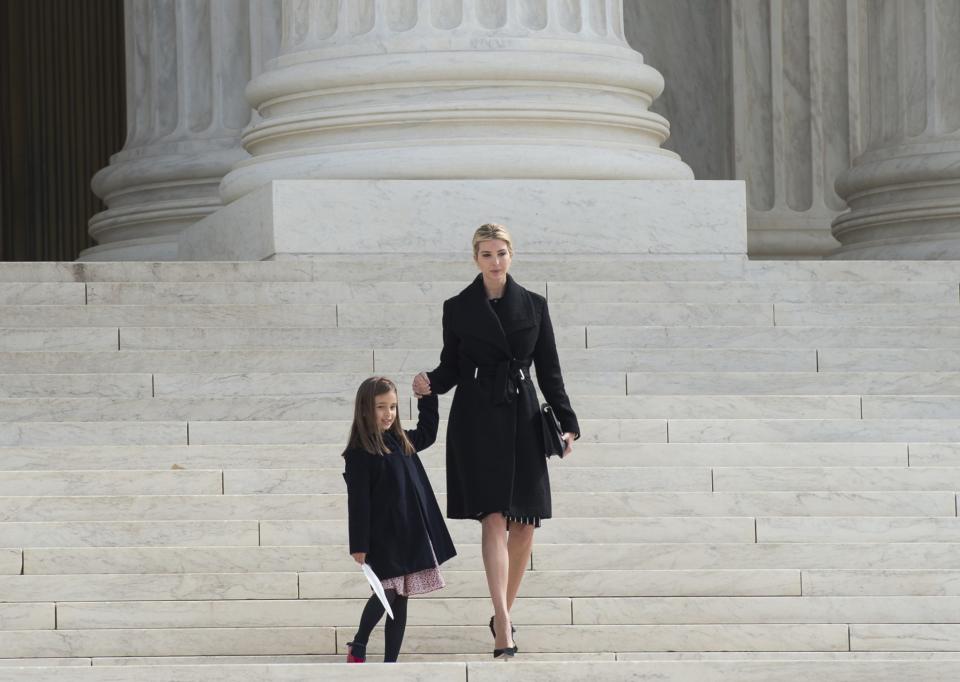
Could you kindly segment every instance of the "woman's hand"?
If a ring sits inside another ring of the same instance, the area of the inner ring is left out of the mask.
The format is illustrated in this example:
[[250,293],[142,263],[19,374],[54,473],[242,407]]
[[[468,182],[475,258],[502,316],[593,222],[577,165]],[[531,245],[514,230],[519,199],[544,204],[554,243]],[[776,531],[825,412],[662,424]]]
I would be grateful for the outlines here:
[[415,376],[412,387],[413,393],[418,399],[424,396],[429,396],[432,392],[428,375],[424,371]]
[[562,457],[565,457],[572,453],[572,445],[575,438],[575,434],[567,432],[562,434],[562,438],[566,444],[565,448],[562,454]]
[[364,552],[351,553],[352,558],[358,563],[362,565],[365,561],[366,553]]

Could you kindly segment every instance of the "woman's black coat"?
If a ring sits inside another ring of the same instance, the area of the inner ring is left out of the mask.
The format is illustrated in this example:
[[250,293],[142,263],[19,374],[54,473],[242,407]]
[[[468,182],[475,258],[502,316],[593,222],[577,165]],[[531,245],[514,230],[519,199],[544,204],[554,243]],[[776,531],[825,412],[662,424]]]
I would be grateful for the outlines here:
[[[436,566],[430,547],[431,542],[438,563],[443,563],[457,554],[421,461],[417,454],[405,455],[396,439],[391,434],[384,434],[390,453],[377,454],[354,448],[345,451],[345,478],[348,490],[349,534],[350,553],[367,552],[366,561],[381,580],[404,575]],[[435,442],[439,423],[438,400],[434,395],[418,400],[419,419],[417,429],[405,431],[416,450],[421,451]]]
[[530,379],[530,363],[534,364],[540,391],[554,409],[564,431],[579,434],[579,426],[564,387],[553,331],[545,298],[522,287],[508,275],[498,317],[488,300],[481,275],[459,294],[443,303],[443,347],[438,368],[428,373],[433,394],[442,394],[457,386],[450,413],[446,438],[447,516],[451,518],[476,518],[487,512],[508,512],[519,516],[551,517],[551,495],[536,391]]

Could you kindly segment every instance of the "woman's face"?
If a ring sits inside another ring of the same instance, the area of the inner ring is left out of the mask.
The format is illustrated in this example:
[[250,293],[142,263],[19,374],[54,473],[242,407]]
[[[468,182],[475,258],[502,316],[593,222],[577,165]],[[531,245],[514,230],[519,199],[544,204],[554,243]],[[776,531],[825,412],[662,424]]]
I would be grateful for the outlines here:
[[375,417],[382,432],[388,430],[396,419],[398,402],[396,393],[391,390],[386,393],[380,394],[375,396]]
[[485,279],[492,281],[501,281],[505,280],[512,258],[506,243],[502,240],[487,240],[479,243],[476,259],[477,264]]

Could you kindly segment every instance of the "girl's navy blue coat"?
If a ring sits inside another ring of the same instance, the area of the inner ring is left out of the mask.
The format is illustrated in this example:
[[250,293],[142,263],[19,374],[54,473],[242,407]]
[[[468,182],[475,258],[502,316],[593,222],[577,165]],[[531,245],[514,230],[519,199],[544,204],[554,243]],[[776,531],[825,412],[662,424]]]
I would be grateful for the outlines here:
[[[366,552],[366,561],[381,580],[435,567],[430,542],[438,563],[443,563],[457,554],[421,461],[417,454],[405,455],[398,441],[388,433],[384,438],[391,452],[384,454],[371,453],[358,449],[348,449],[344,454],[348,500],[350,553]],[[439,423],[438,400],[435,395],[418,400],[419,417],[417,428],[405,431],[417,451],[424,450],[435,442]]]

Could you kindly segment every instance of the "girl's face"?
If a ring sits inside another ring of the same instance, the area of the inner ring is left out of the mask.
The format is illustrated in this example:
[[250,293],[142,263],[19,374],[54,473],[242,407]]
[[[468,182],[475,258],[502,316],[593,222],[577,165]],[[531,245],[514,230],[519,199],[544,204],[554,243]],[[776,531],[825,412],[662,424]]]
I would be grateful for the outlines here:
[[375,418],[380,429],[384,431],[388,430],[396,419],[398,406],[397,395],[394,391],[390,391],[375,396]]
[[504,280],[511,264],[511,256],[506,243],[502,240],[487,240],[479,243],[476,262],[485,279],[492,281],[500,281]]

